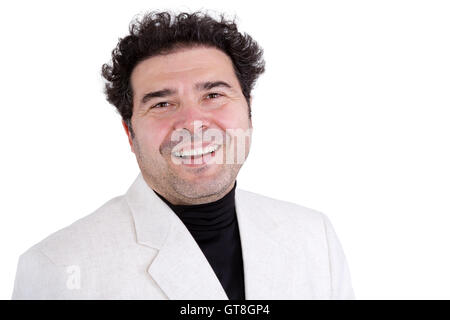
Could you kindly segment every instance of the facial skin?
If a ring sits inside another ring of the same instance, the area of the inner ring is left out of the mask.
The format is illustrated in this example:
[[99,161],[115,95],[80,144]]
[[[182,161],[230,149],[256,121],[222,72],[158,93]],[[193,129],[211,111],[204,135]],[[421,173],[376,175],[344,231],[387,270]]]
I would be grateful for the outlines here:
[[[149,186],[173,204],[198,204],[210,202],[220,199],[232,189],[242,163],[210,163],[194,166],[190,166],[174,163],[171,153],[178,142],[173,142],[172,134],[181,130],[192,135],[211,130],[218,130],[226,137],[227,129],[251,130],[252,124],[248,114],[248,106],[233,68],[231,60],[225,53],[215,48],[207,47],[183,48],[168,54],[151,57],[139,63],[134,69],[131,75],[131,83],[133,90],[133,113],[131,124],[135,135],[133,139],[126,124],[122,120],[132,151],[135,155],[144,179]],[[164,96],[154,97],[145,102],[141,101],[147,93],[170,89]],[[230,151],[231,145],[226,142],[222,147],[224,158]],[[230,87],[223,84],[205,88],[204,82],[214,83],[223,82]],[[247,158],[251,141],[246,140],[245,158]],[[194,143],[187,143],[194,148]]]

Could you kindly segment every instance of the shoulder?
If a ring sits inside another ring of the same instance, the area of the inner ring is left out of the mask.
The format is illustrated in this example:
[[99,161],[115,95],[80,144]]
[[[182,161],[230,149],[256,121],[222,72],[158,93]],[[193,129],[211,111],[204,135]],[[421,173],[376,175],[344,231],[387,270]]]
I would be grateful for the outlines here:
[[322,228],[326,220],[326,216],[320,211],[297,204],[292,202],[276,199],[263,195],[240,189],[236,189],[236,200],[252,207],[252,212],[263,212],[271,218],[276,223],[281,226],[286,225],[299,224],[303,226],[314,226]]
[[327,255],[331,244],[337,241],[333,228],[327,216],[320,211],[287,201],[279,200],[266,196],[243,190],[239,190],[236,194],[236,206],[240,208],[246,216],[266,234],[281,243],[286,247],[295,252],[302,248],[302,250],[307,251],[316,256],[320,253]]
[[295,203],[279,200],[244,190],[237,190],[237,203],[244,203],[245,213],[252,217],[252,221],[265,229],[265,235],[270,235],[281,244],[288,248],[290,253],[294,253],[298,256],[303,256],[307,269],[314,270],[313,275],[322,274],[324,279],[329,279],[329,283],[332,299],[353,299],[354,295],[351,283],[350,274],[344,253],[339,240],[329,219],[324,213]]
[[84,274],[83,280],[88,284],[91,278],[95,278],[96,272],[103,264],[113,261],[118,250],[127,250],[134,238],[132,219],[126,202],[123,195],[110,200],[90,214],[76,221],[70,225],[50,235],[27,250],[19,257],[12,298],[17,299],[78,299],[85,296],[89,293],[82,290],[68,290],[72,284],[67,282],[78,275],[82,267]]
[[26,260],[26,256],[34,257],[38,254],[46,257],[51,262],[55,264],[65,264],[69,259],[83,260],[92,258],[101,254],[105,254],[110,246],[108,243],[116,242],[123,243],[126,237],[132,239],[132,219],[129,213],[128,206],[123,196],[118,196],[108,201],[93,212],[64,228],[53,233],[23,253],[21,257]]

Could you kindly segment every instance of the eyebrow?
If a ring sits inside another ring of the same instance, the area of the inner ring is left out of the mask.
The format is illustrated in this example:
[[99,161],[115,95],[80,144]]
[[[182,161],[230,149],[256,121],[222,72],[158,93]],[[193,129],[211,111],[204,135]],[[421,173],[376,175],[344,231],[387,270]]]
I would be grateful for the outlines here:
[[196,84],[195,86],[197,90],[208,90],[217,87],[225,87],[229,89],[232,89],[231,85],[223,81],[212,81],[214,82],[207,81],[209,82],[204,82]]
[[[167,88],[164,89],[147,93],[142,97],[141,102],[143,104],[154,98],[158,98],[165,97],[175,94],[178,90]],[[195,88],[199,91],[209,90],[216,87],[222,87],[230,89],[232,89],[231,85],[224,81],[206,81],[208,82],[203,82],[195,84]]]
[[143,104],[154,98],[170,96],[176,93],[176,91],[172,89],[164,89],[162,90],[156,91],[147,93],[142,97],[141,102]]

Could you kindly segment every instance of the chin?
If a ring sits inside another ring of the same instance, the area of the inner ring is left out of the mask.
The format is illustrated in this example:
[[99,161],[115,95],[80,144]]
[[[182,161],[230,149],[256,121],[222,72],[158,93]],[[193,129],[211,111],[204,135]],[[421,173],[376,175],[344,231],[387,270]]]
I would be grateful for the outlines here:
[[182,195],[187,198],[192,198],[190,199],[206,197],[218,194],[222,192],[229,187],[230,184],[234,182],[231,174],[226,172],[220,172],[214,175],[191,177],[188,179],[183,179],[177,183],[174,187],[178,193]]

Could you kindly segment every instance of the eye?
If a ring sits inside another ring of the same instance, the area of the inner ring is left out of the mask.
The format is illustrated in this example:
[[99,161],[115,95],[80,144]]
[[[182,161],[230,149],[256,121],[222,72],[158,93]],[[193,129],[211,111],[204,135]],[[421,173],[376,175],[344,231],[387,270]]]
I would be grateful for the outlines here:
[[222,95],[218,93],[210,93],[206,96],[208,100],[209,99],[215,99],[221,97]]
[[168,106],[168,102],[162,102],[158,103],[152,106],[151,109],[156,108],[163,108]]

